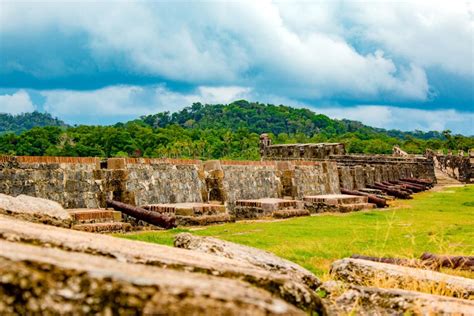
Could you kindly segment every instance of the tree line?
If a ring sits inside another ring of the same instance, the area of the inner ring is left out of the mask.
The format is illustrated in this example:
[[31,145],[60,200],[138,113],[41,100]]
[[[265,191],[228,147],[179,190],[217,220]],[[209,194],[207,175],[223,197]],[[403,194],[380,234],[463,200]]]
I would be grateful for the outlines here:
[[259,135],[264,132],[269,134],[275,144],[282,143],[343,142],[348,153],[382,154],[390,154],[393,146],[397,145],[409,153],[422,154],[427,148],[446,151],[468,150],[474,147],[474,137],[454,135],[449,131],[439,132],[406,132],[373,128],[354,121],[344,120],[334,120],[306,109],[298,109],[281,105],[277,106],[244,101],[237,101],[227,105],[205,105],[197,103],[176,113],[164,112],[139,118],[129,122],[106,126],[69,126],[58,120],[54,126],[45,126],[35,127],[19,133],[14,131],[0,133],[0,153],[9,155],[127,157],[154,157],[212,159],[236,159],[259,160]]

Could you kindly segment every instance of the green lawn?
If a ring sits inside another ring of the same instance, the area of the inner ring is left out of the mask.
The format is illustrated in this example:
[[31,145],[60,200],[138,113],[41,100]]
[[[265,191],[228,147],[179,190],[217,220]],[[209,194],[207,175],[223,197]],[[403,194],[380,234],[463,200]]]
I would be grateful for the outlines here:
[[436,192],[431,191],[416,194],[414,200],[395,200],[389,209],[366,211],[344,214],[328,214],[277,221],[253,221],[187,229],[177,229],[160,232],[148,232],[120,235],[120,237],[163,244],[172,245],[174,235],[180,232],[189,231],[196,235],[211,236],[246,245],[267,250],[301,265],[321,276],[327,274],[330,263],[337,259],[357,254],[414,258],[419,256],[425,251],[442,254],[455,254],[474,255],[474,184],[463,187],[452,187]]

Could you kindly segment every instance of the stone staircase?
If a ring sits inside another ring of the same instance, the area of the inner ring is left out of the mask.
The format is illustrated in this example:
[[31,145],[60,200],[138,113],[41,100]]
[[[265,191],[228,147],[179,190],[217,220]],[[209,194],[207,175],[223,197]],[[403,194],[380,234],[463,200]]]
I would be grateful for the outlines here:
[[366,209],[372,209],[376,207],[376,205],[368,202],[368,196],[362,196],[339,194],[328,194],[330,195],[325,195],[305,196],[303,200],[304,200],[305,208],[312,213],[333,212],[340,212],[344,213],[349,212],[358,211]]
[[69,209],[68,211],[73,219],[73,223],[72,229],[89,232],[102,233],[111,233],[126,232],[132,230],[132,225],[122,221],[122,213],[117,211],[108,209]]
[[437,168],[435,168],[435,176],[437,181],[436,185],[438,186],[457,185],[462,185],[463,183],[452,177],[451,177],[439,169]]

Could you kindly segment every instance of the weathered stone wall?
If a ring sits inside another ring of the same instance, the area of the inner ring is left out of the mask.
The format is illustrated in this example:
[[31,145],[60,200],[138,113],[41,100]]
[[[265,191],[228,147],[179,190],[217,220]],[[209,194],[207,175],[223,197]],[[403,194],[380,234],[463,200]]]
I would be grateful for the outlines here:
[[462,182],[471,183],[474,181],[474,153],[471,153],[472,156],[445,155],[437,154],[433,155],[434,164],[436,168],[447,174],[449,176],[458,180]]
[[435,180],[433,161],[434,160],[422,157],[399,157],[379,155],[374,156],[352,155],[346,155],[342,156],[331,156],[330,159],[336,161],[338,166],[340,186],[342,188],[351,190],[363,188],[376,182],[398,180],[402,178],[423,178]]
[[172,164],[161,161],[157,161],[157,163],[129,163],[126,167],[128,171],[128,177],[126,181],[126,190],[134,194],[135,204],[140,205],[148,204],[165,203],[198,202],[203,202],[203,194],[205,194],[205,185],[200,164],[187,163],[189,164]]
[[225,164],[222,166],[223,172],[223,187],[226,194],[226,200],[231,207],[237,199],[255,199],[265,197],[274,198],[279,197],[282,188],[280,179],[277,174],[277,171],[274,165],[253,165]]
[[231,161],[222,161],[222,186],[224,190],[225,200],[232,210],[235,201],[241,199],[276,198],[281,198],[288,197],[302,199],[304,195],[310,195],[336,193],[340,193],[339,182],[336,163],[332,162],[284,161],[245,162]]
[[31,157],[5,157],[0,160],[0,193],[16,196],[22,194],[49,199],[56,201],[68,208],[74,208],[87,207],[91,208],[98,207],[102,190],[103,190],[101,181],[96,179],[96,170],[98,162],[96,158]]
[[[271,140],[267,134],[262,134],[260,138],[260,151],[262,159],[266,161],[284,160],[293,161],[313,161],[320,162],[325,170],[318,172],[316,167],[308,171],[301,172],[296,169],[292,170],[293,174],[305,180],[299,181],[294,185],[299,189],[297,193],[293,192],[292,196],[298,197],[311,194],[305,191],[307,189],[318,194],[323,194],[331,191],[331,175],[326,166],[331,166],[327,161],[337,162],[338,172],[338,179],[341,188],[352,190],[360,189],[381,181],[390,181],[413,177],[430,179],[436,181],[434,173],[433,158],[409,155],[397,147],[394,148],[394,155],[346,155],[344,145],[339,143],[299,144],[292,144],[272,145]],[[465,166],[461,167],[456,164],[457,169],[452,166],[450,172],[458,175],[472,169]],[[298,183],[305,183],[301,189]],[[321,179],[320,174],[324,175]],[[444,165],[450,165],[443,162]]]
[[301,198],[305,195],[339,193],[339,181],[336,162],[282,161],[278,162],[272,161],[257,162],[253,161],[213,161],[158,159],[134,159],[114,158],[102,162],[96,158],[20,157],[0,157],[0,193],[16,196],[22,194],[50,199],[58,202],[67,208],[91,208],[104,207],[107,198],[137,205],[164,203],[197,202],[218,201],[226,204],[231,208],[236,200],[278,197]]
[[263,159],[268,160],[291,160],[298,159],[302,160],[319,159],[327,159],[331,155],[345,155],[345,148],[343,144],[337,143],[315,143],[313,144],[283,144],[277,145],[261,146],[261,154]]
[[260,154],[263,160],[308,160],[317,159],[319,160],[326,159],[331,155],[345,155],[345,145],[341,143],[319,143],[297,144],[283,144],[273,145],[269,135],[265,133],[260,135]]
[[327,161],[322,161],[320,162],[316,162],[312,165],[296,164],[294,172],[294,175],[296,191],[295,197],[302,200],[305,195],[332,194],[340,192],[339,185],[339,179],[337,166],[335,162]]

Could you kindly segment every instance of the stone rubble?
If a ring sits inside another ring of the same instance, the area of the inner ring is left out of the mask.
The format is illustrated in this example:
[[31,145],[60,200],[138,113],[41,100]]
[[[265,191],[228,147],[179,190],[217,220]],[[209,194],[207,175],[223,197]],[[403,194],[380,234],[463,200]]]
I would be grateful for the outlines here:
[[21,219],[29,221],[42,223],[65,227],[70,227],[72,220],[71,215],[58,203],[53,201],[40,198],[31,197],[26,195],[20,195],[16,197],[9,196],[4,194],[0,194],[0,214],[9,215]]
[[448,297],[398,289],[388,289],[358,286],[350,286],[350,288],[341,295],[335,299],[333,305],[329,307],[331,314],[347,314],[356,313],[362,315],[403,315],[407,314],[424,315],[474,315],[474,301]]
[[76,253],[83,253],[102,256],[123,262],[144,264],[174,270],[200,273],[245,281],[256,287],[266,290],[290,303],[305,310],[321,311],[322,307],[320,299],[308,285],[281,273],[268,271],[245,262],[207,254],[201,252],[170,247],[161,245],[123,239],[105,235],[101,235],[16,220],[6,216],[0,216],[0,239],[56,248]]
[[311,272],[292,262],[281,258],[269,252],[210,237],[202,237],[193,235],[189,233],[181,233],[175,236],[174,246],[180,248],[197,251],[204,253],[236,260],[250,264],[268,271],[275,272],[288,276],[292,279],[305,284],[312,289],[316,290],[322,283]]
[[334,262],[331,266],[331,274],[337,279],[349,283],[357,285],[369,286],[375,284],[387,282],[394,286],[401,288],[408,285],[422,289],[427,288],[440,289],[452,296],[468,299],[474,297],[474,280],[458,276],[454,276],[429,270],[419,269],[391,264],[358,259],[346,258]]
[[214,314],[237,315],[304,315],[304,312],[263,290],[244,282],[200,274],[154,267],[145,265],[122,262],[108,258],[79,253],[73,253],[61,250],[0,241],[0,314],[7,314],[112,314],[134,314],[140,311],[145,314],[188,315],[207,315]]

